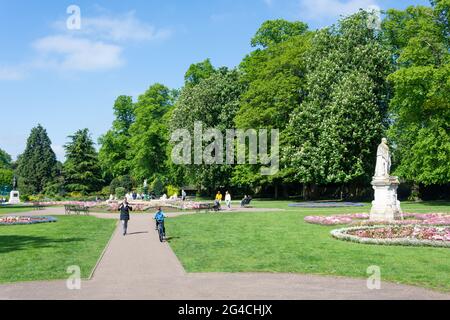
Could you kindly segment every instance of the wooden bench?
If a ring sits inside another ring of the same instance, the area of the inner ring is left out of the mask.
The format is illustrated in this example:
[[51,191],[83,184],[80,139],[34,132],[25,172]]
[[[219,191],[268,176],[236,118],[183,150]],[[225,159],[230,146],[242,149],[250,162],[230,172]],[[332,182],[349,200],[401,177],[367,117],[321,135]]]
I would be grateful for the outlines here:
[[198,213],[203,210],[206,212],[208,212],[212,210],[213,210],[214,206],[214,204],[210,203],[200,203],[198,207],[196,208],[196,212]]
[[86,214],[84,215],[89,215],[89,207],[77,205],[65,205],[65,214],[69,214],[74,213],[78,215],[81,213]]
[[252,200],[252,198],[246,198],[248,199],[243,199],[241,202],[241,207],[245,207],[249,205],[250,205],[250,204]]
[[44,210],[45,208],[46,207],[39,202],[33,202],[33,209],[36,210]]

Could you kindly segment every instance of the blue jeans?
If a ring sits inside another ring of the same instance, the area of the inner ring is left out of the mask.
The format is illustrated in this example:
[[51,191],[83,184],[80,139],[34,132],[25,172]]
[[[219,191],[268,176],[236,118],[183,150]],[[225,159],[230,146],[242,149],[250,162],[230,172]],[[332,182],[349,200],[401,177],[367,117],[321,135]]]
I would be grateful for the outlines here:
[[124,235],[127,234],[128,222],[128,220],[121,220],[123,232]]

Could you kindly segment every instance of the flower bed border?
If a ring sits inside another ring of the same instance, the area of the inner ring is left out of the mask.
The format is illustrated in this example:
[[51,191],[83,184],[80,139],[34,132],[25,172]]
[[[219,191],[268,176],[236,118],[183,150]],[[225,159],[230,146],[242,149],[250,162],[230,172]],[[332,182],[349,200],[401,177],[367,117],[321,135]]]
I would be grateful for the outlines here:
[[[336,229],[331,231],[331,235],[336,239],[341,240],[364,244],[381,245],[391,245],[412,246],[425,247],[423,246],[432,247],[441,247],[450,248],[450,242],[429,240],[423,240],[407,238],[385,239],[363,238],[353,235],[346,233],[349,231],[363,230],[367,230],[386,227],[391,225],[376,225],[374,226],[367,226],[351,227]],[[427,225],[431,228],[433,226]]]
[[58,221],[55,217],[47,216],[18,216],[22,218],[42,219],[43,220],[38,220],[23,222],[18,222],[6,223],[0,222],[0,227],[3,226],[22,225],[29,225],[43,223],[53,223]]

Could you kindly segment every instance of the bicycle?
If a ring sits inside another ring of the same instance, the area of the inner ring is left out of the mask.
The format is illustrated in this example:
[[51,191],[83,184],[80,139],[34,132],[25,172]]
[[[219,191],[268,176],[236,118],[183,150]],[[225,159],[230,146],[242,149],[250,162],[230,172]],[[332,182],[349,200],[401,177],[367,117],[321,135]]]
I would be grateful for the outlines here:
[[157,229],[159,237],[160,242],[163,242],[164,240],[165,235],[164,230],[164,222],[158,222],[157,220]]

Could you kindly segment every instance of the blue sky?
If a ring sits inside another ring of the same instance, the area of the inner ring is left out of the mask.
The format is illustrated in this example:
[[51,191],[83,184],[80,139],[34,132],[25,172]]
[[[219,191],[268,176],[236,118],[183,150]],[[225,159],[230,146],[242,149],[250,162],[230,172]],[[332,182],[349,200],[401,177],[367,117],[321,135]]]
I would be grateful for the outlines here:
[[[271,19],[303,20],[314,29],[333,24],[339,17],[373,5],[385,9],[394,7],[402,9],[410,5],[428,5],[428,0],[402,0],[398,1],[376,0],[205,0],[160,0],[58,1],[0,0],[0,147],[15,157],[23,152],[30,129],[40,123],[46,128],[52,141],[54,150],[61,161],[64,157],[63,146],[67,140],[67,136],[82,128],[89,128],[95,140],[109,128],[113,119],[112,106],[116,97],[123,94],[136,98],[155,82],[160,82],[172,88],[179,88],[183,83],[183,76],[190,64],[209,58],[215,66],[235,67],[251,49],[249,41],[263,21]],[[66,11],[70,5],[77,5],[81,10],[81,30],[67,30],[66,21],[70,15]]]

